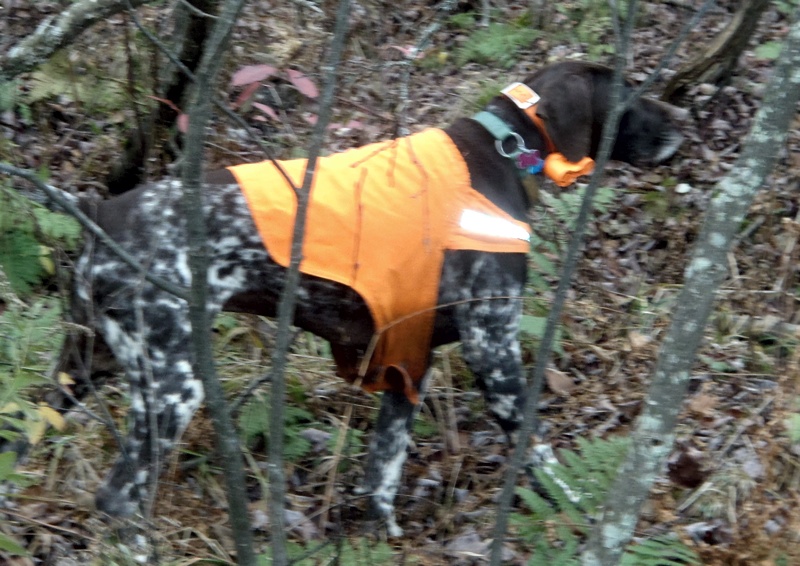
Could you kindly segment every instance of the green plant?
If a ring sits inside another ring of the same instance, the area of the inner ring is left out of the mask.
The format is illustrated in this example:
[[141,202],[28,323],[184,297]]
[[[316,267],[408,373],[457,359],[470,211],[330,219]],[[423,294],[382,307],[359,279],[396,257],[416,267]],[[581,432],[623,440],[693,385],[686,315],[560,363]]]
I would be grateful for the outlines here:
[[[296,566],[315,566],[321,564],[338,564],[352,566],[378,566],[394,564],[398,561],[391,546],[383,541],[372,541],[360,536],[360,538],[338,539],[330,543],[324,543],[309,550],[305,547],[296,543],[288,542],[287,553],[292,564]],[[268,566],[272,564],[271,553],[259,555],[258,560],[259,566]],[[405,558],[404,563],[409,564],[415,564],[416,560]]]
[[[83,58],[79,69],[71,62],[66,50],[55,54],[31,74],[29,89],[21,98],[21,102],[33,105],[39,102],[58,96],[89,106],[92,111],[113,112],[125,108],[127,96],[125,83],[120,79],[124,78],[120,73],[119,80],[109,80],[106,70],[101,70],[94,61]],[[123,52],[113,54],[119,63],[108,67],[116,72],[121,73],[126,67],[122,62]]]
[[[571,43],[577,43],[585,45],[590,59],[596,60],[614,52],[614,43],[608,39],[612,28],[612,6],[604,0],[578,0],[573,2],[563,2],[554,4],[556,10],[566,17],[568,23],[560,27],[557,39]],[[621,20],[627,12],[627,2],[623,1],[617,3]]]
[[785,16],[789,16],[793,13],[794,9],[800,6],[800,0],[776,0],[775,6],[780,13]]
[[52,248],[59,246],[71,251],[77,247],[81,231],[79,224],[73,219],[63,214],[55,213],[12,192],[0,187],[0,267],[5,273],[14,292],[24,295],[29,294],[34,286],[46,276],[53,273],[54,267],[50,255]]
[[[340,429],[315,422],[312,414],[308,411],[296,406],[287,404],[285,408],[284,433],[284,457],[287,461],[295,462],[309,455],[313,448],[311,442],[302,435],[303,431],[311,427],[317,428],[332,433],[327,441],[327,449],[332,452],[337,442]],[[268,439],[269,433],[269,421],[270,399],[268,395],[260,395],[247,402],[242,409],[239,418],[239,427],[245,442],[249,444],[260,438]],[[348,429],[346,440],[346,452],[359,452],[363,447],[363,432],[359,430]]]
[[[546,278],[554,279],[558,277],[557,259],[562,257],[566,250],[568,234],[572,230],[585,194],[585,188],[582,187],[574,191],[564,192],[554,195],[544,191],[540,192],[541,205],[549,212],[533,224],[533,232],[531,240],[529,280],[532,287],[538,292],[547,292],[552,288]],[[607,212],[616,199],[617,194],[615,190],[610,188],[598,188],[592,206],[592,214],[603,214]]]
[[[60,325],[60,305],[56,300],[44,298],[27,305],[5,290],[6,309],[0,316],[0,444],[11,450],[0,453],[0,484],[24,487],[32,483],[32,478],[15,472],[16,446],[39,443],[49,425],[63,430],[64,422],[60,414],[47,405],[30,401],[28,394],[31,388],[49,382],[44,376],[49,364],[49,353],[57,349],[63,338]],[[12,555],[27,556],[27,551],[14,540],[0,532],[0,549]]]
[[486,28],[473,33],[469,40],[456,52],[456,62],[459,66],[469,62],[475,62],[483,64],[494,64],[504,68],[510,68],[516,61],[518,51],[528,46],[540,34],[536,29],[522,28],[508,24],[493,23]]
[[[284,435],[284,458],[289,461],[296,461],[310,453],[312,447],[310,442],[301,436],[302,429],[307,427],[309,422],[313,421],[313,415],[305,410],[288,404],[285,408]],[[239,427],[246,443],[250,443],[260,437],[269,438],[269,420],[270,400],[267,395],[255,397],[244,405],[239,417]]]
[[477,93],[472,100],[468,102],[467,109],[474,112],[477,112],[485,108],[492,99],[499,95],[501,90],[506,85],[496,80],[489,79],[487,80],[481,80],[477,89]]
[[477,18],[477,13],[470,11],[468,12],[464,12],[451,15],[448,19],[448,23],[452,26],[458,29],[465,30],[472,29],[475,25]]
[[[580,563],[577,554],[582,539],[587,536],[591,527],[590,521],[600,510],[609,487],[615,478],[629,443],[624,437],[608,440],[595,440],[578,439],[578,452],[564,450],[559,453],[564,462],[536,469],[535,477],[547,495],[546,499],[531,489],[517,488],[517,492],[525,506],[532,510],[530,514],[515,513],[511,519],[520,537],[530,543],[534,551],[529,565],[540,564],[576,566]],[[629,547],[621,563],[627,566],[672,566],[700,564],[694,553],[680,541],[669,536],[662,536],[637,542]]]
[[793,412],[787,417],[786,422],[787,432],[792,443],[800,442],[800,398],[795,400],[795,411]]
[[41,298],[29,305],[13,300],[8,303],[0,318],[0,440],[14,442],[24,435],[29,443],[35,444],[41,439],[48,424],[63,428],[63,419],[57,412],[43,404],[35,404],[28,399],[27,395],[32,387],[50,383],[46,377],[51,353],[57,350],[63,339],[60,303],[53,298]]

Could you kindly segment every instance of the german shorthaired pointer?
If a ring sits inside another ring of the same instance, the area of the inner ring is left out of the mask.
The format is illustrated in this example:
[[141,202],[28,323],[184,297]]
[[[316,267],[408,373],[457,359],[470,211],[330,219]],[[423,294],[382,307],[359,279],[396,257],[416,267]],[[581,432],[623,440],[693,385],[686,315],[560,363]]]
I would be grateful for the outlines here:
[[[203,386],[192,373],[187,304],[147,282],[103,245],[90,240],[76,266],[73,312],[76,322],[91,323],[97,330],[92,378],[102,371],[108,347],[130,380],[130,426],[124,452],[97,493],[97,508],[113,515],[134,515],[156,470],[152,464],[155,455],[162,462],[203,401]],[[538,155],[561,154],[568,164],[595,155],[609,107],[612,73],[608,68],[579,62],[564,62],[545,67],[522,83],[539,94],[535,120],[524,108],[530,101],[503,95],[494,98],[478,119],[461,118],[444,130],[466,164],[472,187],[511,218],[525,223],[529,204],[521,179]],[[468,249],[447,249],[441,262],[437,306],[424,359],[427,364],[431,348],[460,339],[465,359],[484,394],[488,409],[504,430],[511,432],[519,425],[525,385],[517,336],[526,276],[525,253],[501,253]],[[206,224],[209,238],[208,307],[211,312],[231,311],[273,316],[286,269],[268,253],[242,191],[230,170],[208,174],[205,187]],[[176,180],[163,180],[96,204],[95,221],[157,276],[187,288],[190,284],[185,222],[181,212],[181,183]],[[357,360],[365,356],[376,328],[368,303],[350,286],[307,274],[301,278],[294,324],[329,341],[335,350]],[[369,446],[363,490],[371,496],[371,510],[387,522],[391,535],[401,533],[394,520],[393,502],[399,483],[417,398],[406,389],[388,386],[384,390],[376,428]],[[672,122],[676,109],[645,98],[632,105],[623,117],[611,158],[638,164],[654,164],[671,157],[683,139]],[[73,345],[62,359],[74,359],[79,349]],[[416,374],[412,383],[419,393],[423,382]],[[90,377],[76,370],[71,373],[80,380]]]

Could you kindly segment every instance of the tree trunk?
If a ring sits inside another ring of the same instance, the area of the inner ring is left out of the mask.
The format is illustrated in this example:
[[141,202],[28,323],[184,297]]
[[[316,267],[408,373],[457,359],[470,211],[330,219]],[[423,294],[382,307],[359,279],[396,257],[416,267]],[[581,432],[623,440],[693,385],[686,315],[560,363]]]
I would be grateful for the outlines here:
[[584,565],[616,565],[633,532],[643,504],[655,479],[662,471],[673,444],[677,419],[688,387],[692,362],[703,337],[705,327],[713,306],[716,291],[727,276],[726,259],[735,237],[756,192],[770,172],[783,144],[800,95],[800,9],[798,9],[762,104],[740,156],[732,172],[718,183],[691,261],[685,272],[685,283],[659,357],[643,413],[638,419],[632,435],[632,444],[608,497],[605,510],[593,530],[582,559]]
[[[122,155],[112,167],[106,178],[106,185],[112,195],[121,194],[144,182],[146,173],[145,166],[158,139],[165,138],[174,125],[178,112],[168,104],[160,103],[157,107],[138,123],[136,128],[127,134]],[[190,7],[182,3],[177,4],[174,13],[174,36],[170,47],[175,49],[178,58],[185,67],[194,73],[200,60],[204,45],[209,36],[214,20],[206,14],[217,14],[219,0],[186,0]],[[188,98],[187,93],[193,81],[168,61],[162,75],[164,86],[156,86],[156,96],[171,102],[179,108],[183,108]],[[170,161],[175,156],[169,155]]]
[[665,88],[662,99],[669,102],[674,102],[682,96],[688,86],[702,82],[715,84],[728,79],[756,28],[761,16],[769,4],[769,0],[743,0],[730,23],[711,43],[705,50],[675,74]]

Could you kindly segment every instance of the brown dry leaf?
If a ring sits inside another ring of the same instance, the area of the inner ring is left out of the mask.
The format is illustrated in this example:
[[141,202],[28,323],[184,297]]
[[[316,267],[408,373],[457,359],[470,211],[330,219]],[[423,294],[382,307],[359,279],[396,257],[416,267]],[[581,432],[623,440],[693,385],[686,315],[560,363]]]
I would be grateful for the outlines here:
[[633,350],[639,350],[650,344],[653,340],[652,337],[641,333],[637,331],[631,331],[628,335],[629,341]]
[[700,393],[691,400],[688,406],[690,411],[701,416],[711,416],[719,401],[717,397],[715,396],[704,393]]
[[615,360],[615,356],[614,353],[608,350],[604,349],[599,346],[593,344],[588,347],[603,361],[606,362],[611,362]]
[[576,386],[572,378],[563,372],[552,368],[548,368],[545,373],[545,375],[549,389],[554,393],[565,396],[570,395]]

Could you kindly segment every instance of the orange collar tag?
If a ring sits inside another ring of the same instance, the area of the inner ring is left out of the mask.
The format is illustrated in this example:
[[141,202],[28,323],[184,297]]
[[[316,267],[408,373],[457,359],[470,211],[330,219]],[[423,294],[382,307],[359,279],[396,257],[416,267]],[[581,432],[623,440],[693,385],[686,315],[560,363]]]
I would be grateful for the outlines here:
[[536,92],[524,83],[515,82],[502,89],[501,93],[507,97],[531,119],[539,130],[543,137],[547,147],[548,152],[552,152],[556,151],[554,144],[547,134],[543,121],[536,113],[537,106],[541,98]]
[[502,94],[503,94],[514,102],[520,109],[525,110],[535,105],[540,99],[539,95],[529,87],[523,83],[515,82],[502,89]]

